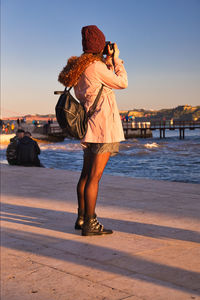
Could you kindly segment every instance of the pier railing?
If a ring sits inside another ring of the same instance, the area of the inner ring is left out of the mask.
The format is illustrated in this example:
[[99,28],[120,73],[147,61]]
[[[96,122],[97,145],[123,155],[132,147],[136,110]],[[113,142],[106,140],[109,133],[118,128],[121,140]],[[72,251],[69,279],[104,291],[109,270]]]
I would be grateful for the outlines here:
[[[148,137],[150,132],[155,130],[159,130],[160,132],[160,138],[165,138],[166,129],[167,130],[179,130],[179,135],[180,139],[184,139],[185,133],[185,129],[193,130],[198,129],[200,129],[200,121],[161,121],[141,122],[129,121],[127,122],[122,122],[123,127],[125,134],[127,137],[134,131],[138,131],[140,137]],[[46,134],[56,136],[62,135],[64,134],[62,129],[60,128],[58,124],[55,123],[48,127]]]
[[148,128],[152,130],[161,128],[170,129],[176,129],[182,127],[180,128],[191,129],[200,128],[200,121],[160,121],[142,122],[129,121],[127,122],[122,122],[124,128],[131,128],[135,129]]
[[154,128],[156,129],[163,128],[167,129],[172,130],[181,128],[190,129],[192,130],[196,128],[200,128],[200,121],[152,121],[151,124],[150,128],[153,130]]
[[141,122],[130,121],[128,122],[122,122],[123,128],[125,132],[125,133],[128,137],[128,132],[136,130],[140,130],[141,132],[141,137],[146,137],[147,130],[153,131],[154,130],[159,130],[160,132],[160,138],[165,138],[165,134],[166,130],[179,130],[179,135],[180,139],[184,139],[185,135],[185,129],[193,130],[199,128],[200,130],[200,121],[175,121],[169,120],[171,121],[161,121]]

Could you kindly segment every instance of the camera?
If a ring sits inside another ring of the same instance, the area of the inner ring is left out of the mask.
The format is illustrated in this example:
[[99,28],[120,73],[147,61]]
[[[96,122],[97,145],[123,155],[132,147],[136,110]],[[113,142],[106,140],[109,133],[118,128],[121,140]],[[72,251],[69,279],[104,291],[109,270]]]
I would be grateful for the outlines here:
[[111,41],[106,41],[106,44],[103,51],[103,55],[108,55],[108,48],[109,46],[110,50],[114,50],[114,43],[109,42]]

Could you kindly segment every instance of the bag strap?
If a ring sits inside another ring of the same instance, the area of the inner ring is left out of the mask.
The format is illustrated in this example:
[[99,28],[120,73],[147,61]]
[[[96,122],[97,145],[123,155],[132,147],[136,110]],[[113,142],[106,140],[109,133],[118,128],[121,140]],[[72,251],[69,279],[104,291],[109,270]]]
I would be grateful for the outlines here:
[[70,92],[70,90],[71,90],[73,86],[69,87],[68,91],[67,88],[67,86],[64,91],[65,92],[67,92],[65,91]]
[[54,91],[54,95],[60,95],[65,94],[65,93],[70,91],[72,88],[71,86],[67,91],[67,87],[65,87],[64,91]]
[[[90,118],[94,113],[96,109],[96,107],[101,96],[103,90],[103,86],[105,85],[102,84],[101,88],[98,93],[95,99],[93,104],[90,108],[87,114],[87,117]],[[68,91],[66,86],[66,89],[65,87],[64,93],[69,92],[71,91],[69,90],[71,90],[73,86],[69,87]]]
[[101,96],[103,90],[103,86],[104,86],[102,83],[101,89],[99,91],[93,104],[90,108],[87,114],[88,118],[90,118],[94,113],[96,109],[96,107]]

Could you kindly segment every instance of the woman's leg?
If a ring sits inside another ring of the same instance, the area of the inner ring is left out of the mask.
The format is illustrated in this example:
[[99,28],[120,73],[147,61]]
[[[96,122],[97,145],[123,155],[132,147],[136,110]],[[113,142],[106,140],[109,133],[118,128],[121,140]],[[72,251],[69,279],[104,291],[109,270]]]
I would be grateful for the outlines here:
[[85,206],[84,193],[85,185],[87,181],[88,176],[90,172],[90,156],[84,154],[83,168],[82,169],[81,175],[79,181],[77,185],[77,189],[78,207],[78,216],[75,223],[75,229],[79,230],[82,229],[83,224],[84,224]]
[[91,164],[91,160],[90,155],[84,155],[83,167],[82,170],[81,175],[79,179],[79,181],[77,185],[77,191],[78,205],[79,211],[83,212],[84,215],[85,208],[84,191],[87,180],[90,172]]
[[84,189],[85,213],[86,216],[90,217],[94,216],[95,212],[96,202],[98,193],[99,183],[100,180],[102,176],[103,172],[110,157],[110,152],[105,152],[107,153],[95,154],[91,154],[89,160],[90,167],[88,168],[89,172],[87,176],[87,178]]

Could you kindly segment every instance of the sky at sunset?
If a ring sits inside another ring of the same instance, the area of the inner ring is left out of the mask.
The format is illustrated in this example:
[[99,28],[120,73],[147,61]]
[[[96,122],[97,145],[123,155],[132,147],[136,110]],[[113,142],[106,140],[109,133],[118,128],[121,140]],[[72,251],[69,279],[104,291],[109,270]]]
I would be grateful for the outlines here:
[[124,64],[128,74],[129,85],[127,89],[115,92],[119,110],[136,108],[157,109],[173,107],[188,104],[193,106],[200,105],[200,0],[128,0],[120,1],[116,0],[102,1],[78,0],[74,1],[62,0],[1,0],[1,103],[3,116],[21,115],[38,113],[40,114],[53,113],[58,97],[53,95],[54,90],[62,90],[63,86],[57,82],[58,75],[70,56],[82,54],[81,27],[88,25],[95,24],[104,32],[106,39],[117,43],[120,50],[120,58],[124,59]]

